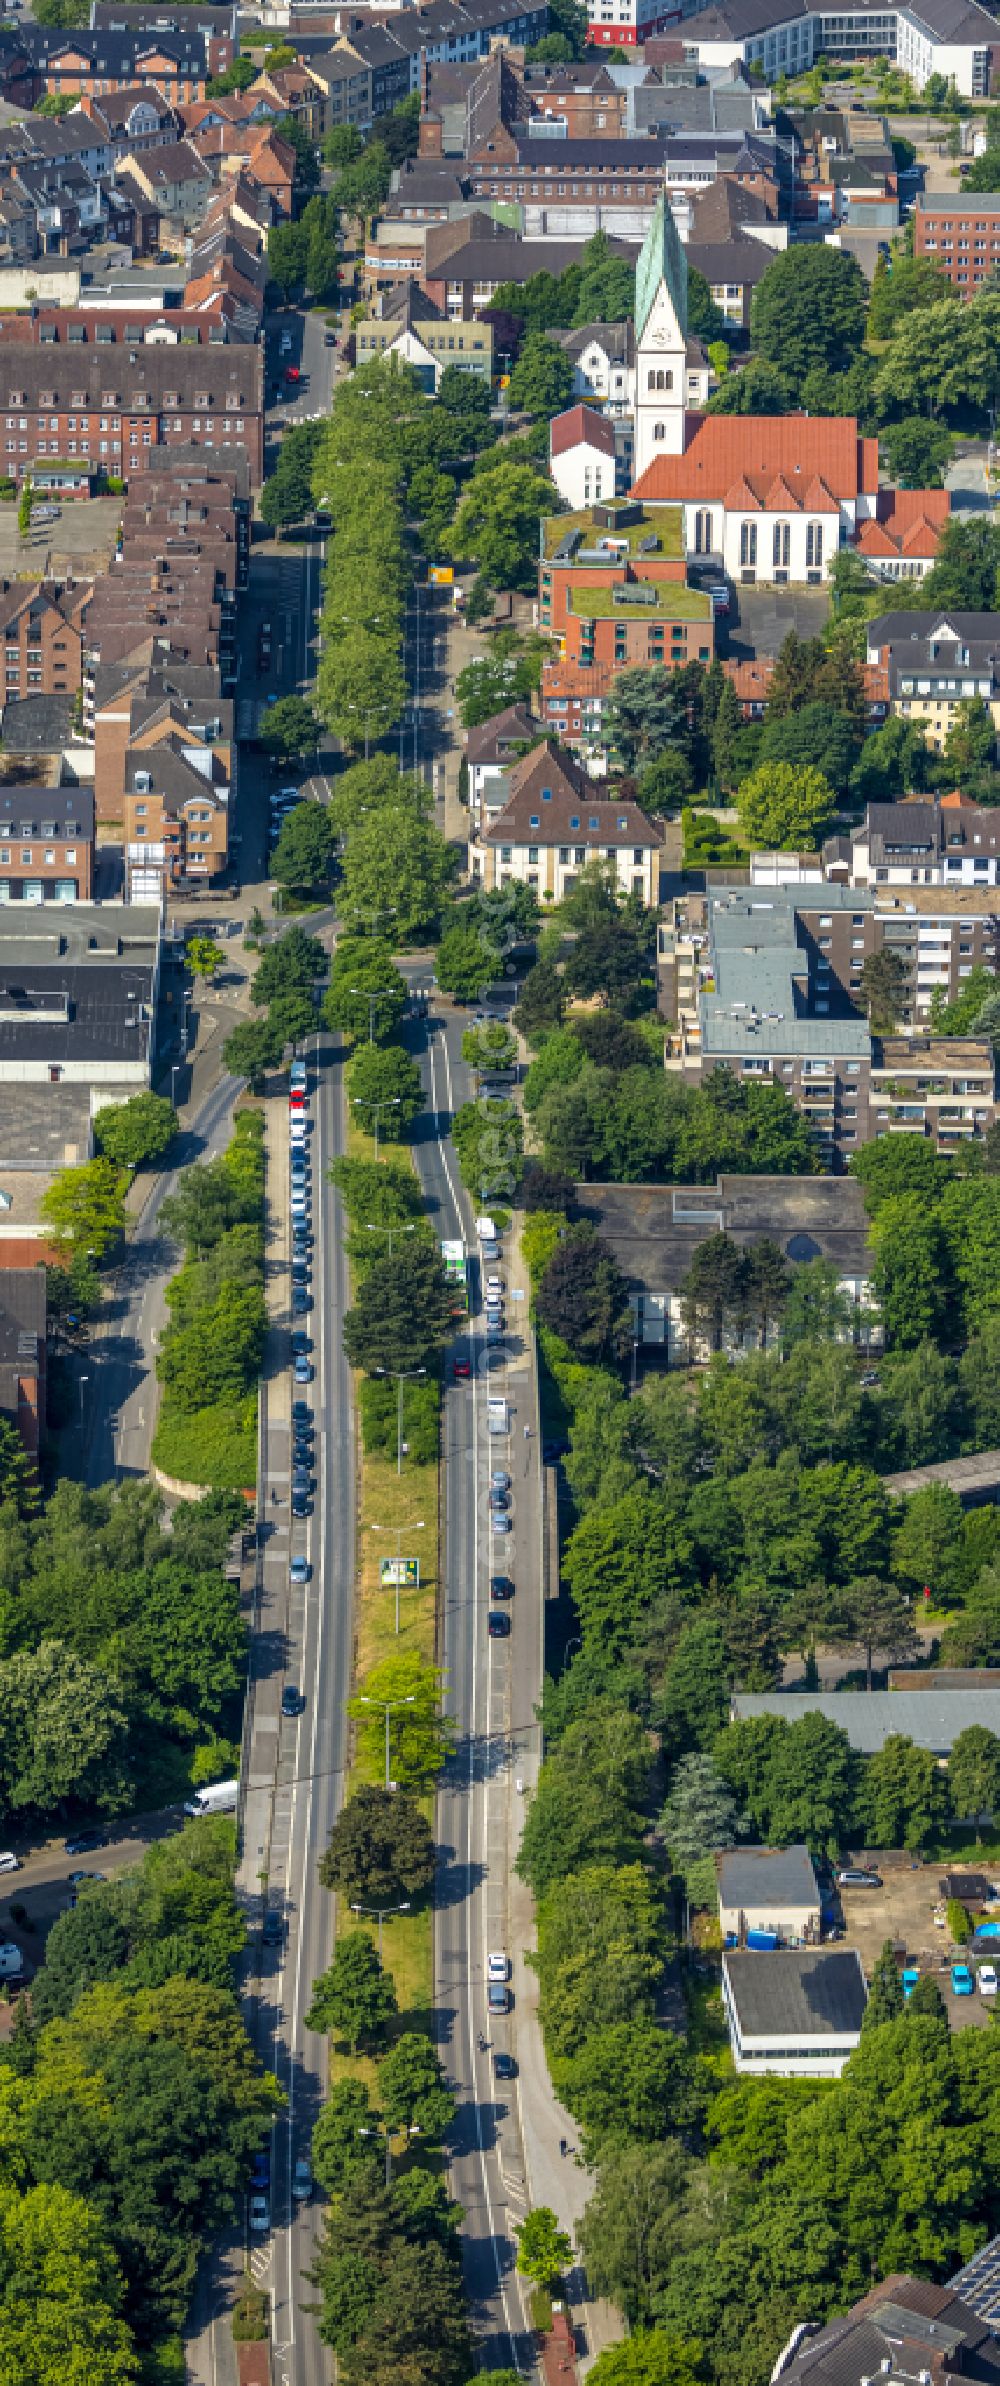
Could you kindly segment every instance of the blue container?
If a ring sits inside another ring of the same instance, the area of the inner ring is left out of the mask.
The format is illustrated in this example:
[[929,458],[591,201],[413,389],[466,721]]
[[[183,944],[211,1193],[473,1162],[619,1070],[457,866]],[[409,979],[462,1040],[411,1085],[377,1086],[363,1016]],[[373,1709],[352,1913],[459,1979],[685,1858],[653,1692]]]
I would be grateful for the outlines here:
[[779,1938],[777,1933],[760,1930],[748,1930],[746,1940],[746,1948],[751,1951],[776,1951],[779,1945]]

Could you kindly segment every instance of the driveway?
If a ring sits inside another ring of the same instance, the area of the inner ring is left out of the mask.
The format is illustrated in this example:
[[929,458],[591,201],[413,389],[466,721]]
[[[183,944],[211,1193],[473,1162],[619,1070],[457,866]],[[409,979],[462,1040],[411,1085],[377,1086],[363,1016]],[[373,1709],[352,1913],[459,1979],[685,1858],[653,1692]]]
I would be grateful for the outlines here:
[[733,659],[748,660],[760,655],[776,657],[791,630],[804,640],[820,636],[828,620],[830,601],[827,588],[797,587],[793,588],[743,587],[731,583],[731,612],[719,624],[721,654]]
[[961,516],[989,511],[990,499],[986,483],[987,444],[983,441],[970,442],[959,449],[945,470],[945,486],[951,497],[952,512]]

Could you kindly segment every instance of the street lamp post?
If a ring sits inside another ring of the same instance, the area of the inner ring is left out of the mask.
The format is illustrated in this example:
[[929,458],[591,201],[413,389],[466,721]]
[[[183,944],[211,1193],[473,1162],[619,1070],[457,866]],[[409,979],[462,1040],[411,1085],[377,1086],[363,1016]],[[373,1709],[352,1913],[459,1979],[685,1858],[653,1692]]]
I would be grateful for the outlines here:
[[392,1256],[393,1238],[400,1233],[407,1234],[413,1234],[416,1230],[416,1222],[388,1227],[366,1221],[366,1231],[387,1236],[389,1255]]
[[404,1533],[426,1529],[425,1523],[421,1521],[413,1524],[388,1527],[373,1523],[369,1528],[374,1532],[396,1532],[395,1613],[395,1631],[397,1638],[400,1631],[400,1590],[401,1550]]
[[366,1101],[361,1097],[353,1097],[355,1105],[373,1113],[375,1122],[374,1131],[375,1157],[377,1163],[378,1155],[379,1119],[382,1112],[391,1108],[400,1106],[400,1097],[394,1097],[378,1102]]
[[176,1078],[179,1070],[180,1063],[175,1063],[171,1065],[171,1101],[172,1107],[176,1108],[175,1094],[176,1084]]
[[403,1411],[403,1386],[406,1381],[424,1377],[427,1373],[425,1366],[407,1371],[397,1371],[389,1369],[376,1369],[377,1374],[386,1376],[397,1382],[397,1477],[401,1476]]
[[403,1698],[390,1701],[381,1699],[360,1693],[359,1703],[372,1704],[383,1708],[385,1716],[385,1787],[388,1792],[391,1788],[390,1769],[390,1714],[397,1709],[416,1702],[416,1694],[410,1694]]
[[80,1407],[80,1429],[82,1435],[84,1415],[84,1387],[90,1380],[89,1373],[83,1373],[78,1380],[78,1388]]
[[351,986],[351,994],[367,1001],[369,1008],[369,1046],[374,1044],[374,1025],[375,1007],[380,1001],[391,1000],[393,995],[393,989],[384,988],[374,992]]
[[377,1918],[378,1928],[378,1957],[381,1965],[383,1950],[383,1920],[386,1915],[393,1915],[411,1910],[410,1901],[405,1901],[398,1905],[384,1908],[371,1909],[352,1901],[350,1910],[356,1914],[368,1918]]

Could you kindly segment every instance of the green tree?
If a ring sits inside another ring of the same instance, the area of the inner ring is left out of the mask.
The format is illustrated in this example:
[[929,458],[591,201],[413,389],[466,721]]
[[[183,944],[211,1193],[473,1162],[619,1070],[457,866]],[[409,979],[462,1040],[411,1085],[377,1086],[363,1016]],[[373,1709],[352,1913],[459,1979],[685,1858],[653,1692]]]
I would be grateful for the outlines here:
[[312,706],[304,699],[294,694],[280,697],[267,711],[260,727],[259,744],[281,762],[298,763],[316,752],[318,725]]
[[666,2280],[674,2255],[691,2163],[675,2140],[660,2146],[627,2145],[611,2148],[599,2168],[597,2184],[579,2227],[579,2243],[592,2291],[614,2298],[632,2326],[651,2317],[656,2288]]
[[221,1047],[224,1067],[234,1076],[245,1078],[251,1091],[257,1093],[261,1091],[268,1071],[275,1066],[280,1058],[272,1028],[267,1020],[244,1021],[233,1029]]
[[565,990],[562,976],[558,968],[550,961],[538,961],[522,981],[518,1002],[513,1013],[513,1023],[529,1044],[536,1045],[561,1024],[565,1006]]
[[704,2112],[704,2098],[695,2079],[695,2067],[685,2046],[650,2020],[637,2017],[590,2030],[577,2054],[558,2063],[556,2090],[575,2115],[583,2132],[587,2160],[595,2159],[605,2145],[622,2139],[655,2141],[669,2134],[694,2133]]
[[902,2014],[904,2007],[903,1989],[891,1939],[885,1941],[874,1965],[862,2027],[867,2030],[879,2027],[886,2022],[895,2020]]
[[355,1047],[348,1074],[349,1098],[359,1117],[359,1121],[370,1134],[376,1126],[380,1137],[399,1141],[423,1106],[423,1090],[418,1065],[397,1045],[386,1047],[365,1043]]
[[730,372],[710,397],[706,411],[713,415],[774,415],[791,411],[794,404],[792,384],[787,374],[763,356],[752,358],[737,371]]
[[707,1753],[694,1751],[680,1757],[673,1774],[668,1797],[661,1811],[660,1828],[677,1870],[684,1872],[717,1850],[731,1847],[740,1831],[741,1821],[737,1804]]
[[501,954],[479,925],[466,920],[460,913],[450,918],[437,949],[435,971],[439,986],[462,1003],[477,1000],[502,972]]
[[366,2172],[383,2157],[379,2115],[374,2110],[366,2084],[359,2078],[347,2076],[332,2083],[313,2130],[311,2151],[314,2174],[321,2189],[332,2199],[350,2190],[360,2172]]
[[325,1024],[357,1039],[382,1045],[395,1035],[406,1008],[409,992],[406,980],[395,965],[389,946],[376,941],[341,937],[334,951],[329,984],[321,1008]]
[[394,1984],[383,1968],[370,1936],[362,1930],[349,1930],[339,1937],[331,1965],[313,1984],[312,2003],[305,2017],[305,2027],[316,2032],[335,2034],[344,2040],[354,2054],[362,2041],[375,2042],[382,2036],[387,2021],[397,2010]]
[[302,123],[292,115],[283,115],[277,119],[273,128],[276,135],[295,152],[294,187],[296,197],[302,200],[315,190],[319,181],[319,168],[314,141]]
[[102,1668],[86,1663],[56,1639],[44,1639],[36,1649],[17,1652],[0,1665],[0,1782],[6,1810],[53,1814],[72,1799],[87,1805],[103,1796],[111,1803],[122,1802],[121,1766],[126,1720],[118,1685]]
[[604,730],[608,744],[620,755],[625,769],[632,774],[669,748],[678,749],[683,759],[688,740],[687,710],[677,674],[640,666],[617,673],[604,713]]
[[281,884],[300,894],[311,895],[328,886],[336,847],[336,838],[327,809],[320,803],[310,800],[301,802],[290,811],[284,820],[269,865],[270,874]]
[[402,1790],[421,1790],[436,1776],[450,1743],[451,1725],[440,1709],[441,1676],[414,1652],[385,1659],[365,1677],[363,1689],[350,1700],[347,1711],[356,1724],[359,1753],[369,1774],[383,1777],[386,1739],[385,1710],[389,1703],[389,1770]]
[[948,1796],[945,1780],[930,1751],[919,1748],[903,1734],[891,1734],[867,1762],[859,1783],[857,1801],[857,1825],[869,1845],[918,1849],[940,1830],[947,1818]]
[[647,1793],[651,1758],[649,1739],[638,1717],[623,1710],[594,1708],[570,1725],[544,1761],[522,1834],[516,1869],[540,1897],[583,1864],[621,1867],[635,1862],[642,1845],[643,1817],[640,1809]]
[[571,400],[574,382],[574,367],[570,357],[542,332],[529,332],[524,342],[518,362],[510,378],[509,396],[511,405],[532,415],[551,417],[564,409]]
[[594,2386],[696,2386],[704,2374],[703,2349],[698,2342],[656,2328],[635,2330],[623,2342],[607,2346],[599,2355],[589,2374]]
[[873,1658],[876,1649],[896,1664],[916,1655],[918,1645],[913,1623],[911,1601],[899,1586],[872,1575],[856,1579],[848,1585],[842,1601],[843,1636],[847,1644],[859,1647],[865,1659],[867,1691],[872,1689]]
[[943,487],[945,469],[950,458],[952,443],[951,434],[940,425],[929,421],[924,416],[907,416],[897,423],[886,425],[881,435],[893,480],[906,488]]
[[362,820],[351,835],[344,855],[340,906],[342,917],[352,925],[392,919],[394,938],[400,946],[427,940],[436,929],[447,890],[455,873],[456,854],[434,825],[397,809]]
[[102,1155],[118,1167],[136,1168],[154,1163],[163,1157],[177,1129],[177,1115],[171,1102],[164,1097],[148,1092],[133,1096],[123,1103],[107,1106],[96,1113],[93,1121],[95,1140]]
[[744,1272],[742,1250],[727,1234],[720,1232],[707,1236],[696,1248],[680,1288],[681,1315],[689,1345],[695,1353],[701,1343],[707,1343],[711,1353],[720,1352],[726,1335],[741,1330],[744,1301]]
[[812,848],[821,840],[836,807],[830,784],[819,770],[813,767],[797,769],[787,762],[763,763],[738,788],[736,801],[741,828],[753,847]]
[[124,1233],[126,1173],[109,1158],[99,1158],[80,1166],[63,1169],[41,1195],[40,1215],[59,1243],[73,1256],[90,1256],[99,1262]]
[[539,520],[553,511],[553,485],[529,463],[511,460],[500,448],[490,471],[478,470],[468,484],[459,504],[450,536],[450,551],[456,560],[474,562],[486,581],[498,589],[529,587],[537,562]]
[[848,367],[862,346],[866,298],[864,278],[853,256],[819,245],[798,257],[789,251],[778,253],[753,292],[750,324],[755,349],[799,385],[811,367],[820,364],[839,370]]
[[573,2258],[572,2244],[568,2235],[558,2227],[556,2217],[550,2207],[540,2206],[528,2211],[523,2222],[513,2224],[518,2246],[517,2269],[538,2287],[553,2289]]
[[873,1033],[886,1035],[893,1033],[902,1003],[908,991],[905,966],[900,956],[887,946],[880,951],[868,955],[863,963],[860,980],[860,988]]
[[881,342],[891,338],[898,322],[924,307],[959,296],[936,257],[895,254],[890,261],[880,256],[873,275],[868,312],[868,333],[870,338]]
[[978,1842],[982,1838],[981,1823],[984,1814],[994,1817],[1000,1807],[1000,1738],[981,1725],[969,1725],[957,1735],[952,1747],[948,1768],[948,1784],[954,1813],[960,1819],[975,1819]]
[[417,1366],[433,1367],[441,1346],[454,1328],[454,1290],[445,1276],[438,1249],[415,1240],[404,1252],[397,1249],[376,1258],[357,1288],[357,1299],[344,1315],[344,1348],[351,1366],[363,1367],[367,1373],[410,1371]]
[[523,1123],[518,1113],[501,1101],[482,1098],[463,1105],[453,1118],[452,1133],[458,1155],[463,1183],[479,1202],[511,1201],[516,1193],[523,1165]]
[[188,938],[185,950],[185,964],[194,978],[212,982],[226,957],[223,948],[211,936],[196,934]]
[[536,1310],[541,1322],[568,1344],[575,1356],[597,1364],[623,1361],[631,1344],[633,1329],[627,1284],[609,1248],[589,1224],[569,1228],[550,1258],[535,1294]]
[[379,2065],[378,2080],[379,2095],[387,2130],[405,2130],[408,2136],[418,2133],[432,2145],[439,2145],[447,2135],[455,2116],[455,2099],[444,2080],[441,2063],[430,2040],[420,2032],[403,2033]]
[[455,364],[447,364],[442,371],[437,390],[437,403],[447,411],[472,424],[479,435],[489,422],[491,399],[490,387],[487,381]]
[[394,1905],[425,1896],[434,1881],[436,1851],[429,1825],[416,1802],[400,1793],[387,1793],[382,1787],[360,1782],[342,1809],[318,1868],[322,1885],[364,1903]]

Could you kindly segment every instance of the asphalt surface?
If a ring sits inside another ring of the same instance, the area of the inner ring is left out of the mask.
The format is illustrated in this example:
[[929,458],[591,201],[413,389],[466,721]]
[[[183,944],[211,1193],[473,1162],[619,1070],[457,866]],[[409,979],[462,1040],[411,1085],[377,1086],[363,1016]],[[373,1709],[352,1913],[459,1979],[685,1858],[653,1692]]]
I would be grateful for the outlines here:
[[[513,2224],[527,2206],[518,2085],[494,2079],[493,2052],[517,2053],[517,2014],[491,2018],[487,2011],[487,1956],[492,1950],[512,1953],[509,1882],[519,1749],[536,1739],[532,1708],[541,1688],[541,1595],[537,1441],[522,1437],[528,1402],[519,1391],[512,1399],[512,1431],[506,1438],[487,1435],[487,1397],[512,1394],[509,1345],[487,1360],[477,1261],[472,1263],[470,1321],[453,1354],[470,1359],[471,1378],[448,1382],[443,1411],[444,1515],[440,1640],[447,1712],[455,1721],[457,1744],[439,1787],[436,1827],[440,1853],[434,1948],[435,2004],[440,2052],[459,2107],[450,2163],[452,2191],[464,2209],[463,2260],[467,2294],[482,2367],[534,2367],[534,2347],[515,2264]],[[460,1052],[464,1018],[441,1010],[424,1024],[411,1024],[406,1037],[421,1066],[428,1106],[414,1128],[413,1149],[431,1220],[438,1238],[462,1236],[471,1251],[475,1241],[472,1206],[461,1184],[448,1129],[452,1113],[474,1090]],[[511,1637],[495,1640],[487,1635],[490,1570],[515,1575]],[[500,1540],[490,1533],[488,1497],[490,1466],[504,1467],[513,1476],[512,1533]],[[422,982],[419,963],[409,970],[412,982]]]
[[224,1073],[177,1140],[175,1165],[156,1179],[117,1273],[113,1297],[104,1303],[101,1331],[86,1348],[76,1375],[84,1435],[84,1479],[92,1488],[119,1475],[143,1475],[148,1471],[157,1404],[155,1373],[156,1348],[167,1316],[166,1289],[179,1261],[177,1247],[161,1231],[158,1221],[163,1202],[176,1190],[181,1170],[196,1160],[209,1160],[223,1150],[230,1137],[233,1106],[241,1082]]

